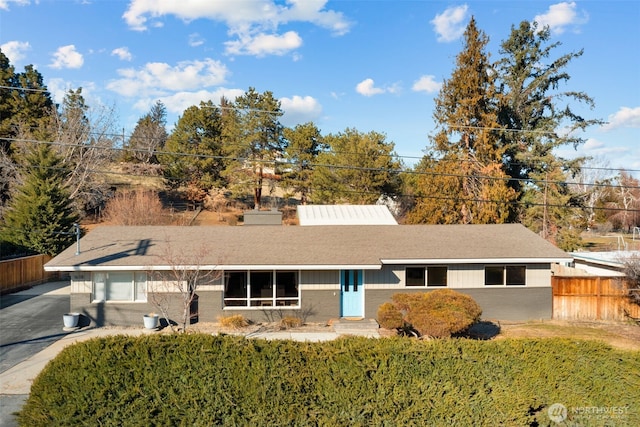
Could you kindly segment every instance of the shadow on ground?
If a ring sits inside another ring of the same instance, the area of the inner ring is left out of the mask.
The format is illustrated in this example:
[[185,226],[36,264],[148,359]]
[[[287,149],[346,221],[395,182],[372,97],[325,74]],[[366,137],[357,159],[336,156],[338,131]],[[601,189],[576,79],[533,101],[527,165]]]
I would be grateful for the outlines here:
[[490,321],[480,321],[469,328],[465,333],[460,335],[462,337],[479,340],[489,340],[499,335],[501,330],[500,325]]

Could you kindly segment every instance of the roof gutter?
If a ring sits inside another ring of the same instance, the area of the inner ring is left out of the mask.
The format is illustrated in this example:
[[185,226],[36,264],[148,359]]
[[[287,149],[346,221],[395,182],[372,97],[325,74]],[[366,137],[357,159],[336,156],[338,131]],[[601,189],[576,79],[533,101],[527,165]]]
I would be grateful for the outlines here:
[[527,264],[550,263],[569,263],[573,261],[573,258],[568,257],[566,258],[483,258],[471,259],[467,258],[463,259],[439,258],[411,259],[381,259],[382,264],[437,264]]

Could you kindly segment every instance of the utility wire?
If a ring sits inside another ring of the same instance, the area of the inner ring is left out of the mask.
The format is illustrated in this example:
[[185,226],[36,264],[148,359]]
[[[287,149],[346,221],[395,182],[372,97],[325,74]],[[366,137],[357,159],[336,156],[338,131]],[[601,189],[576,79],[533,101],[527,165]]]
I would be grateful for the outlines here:
[[[432,176],[439,176],[457,178],[465,178],[471,175],[449,173],[422,171],[418,171],[411,169],[393,169],[383,168],[361,167],[350,165],[336,165],[320,163],[307,163],[306,165],[310,167],[340,170],[352,170],[364,172],[374,172],[394,174],[402,174]],[[474,178],[492,181],[517,182],[542,185],[547,185],[551,184],[560,185],[578,185],[590,187],[640,189],[640,186],[624,186],[613,184],[607,182],[597,183],[578,183],[566,181],[527,178],[503,177],[483,176],[473,175]],[[206,159],[235,161],[242,162],[248,161],[255,163],[266,165],[278,165],[295,167],[299,164],[293,161],[267,159],[251,159],[246,157],[236,156],[212,155],[185,153],[179,153],[167,151],[155,151],[154,154],[160,155]],[[122,148],[110,146],[99,146],[95,145],[78,147],[77,144],[26,139],[22,139],[12,138],[13,141],[20,142],[42,144],[47,144],[56,146],[80,148],[87,150],[91,149],[106,150],[117,152],[130,151],[147,153],[147,150],[137,149]]]

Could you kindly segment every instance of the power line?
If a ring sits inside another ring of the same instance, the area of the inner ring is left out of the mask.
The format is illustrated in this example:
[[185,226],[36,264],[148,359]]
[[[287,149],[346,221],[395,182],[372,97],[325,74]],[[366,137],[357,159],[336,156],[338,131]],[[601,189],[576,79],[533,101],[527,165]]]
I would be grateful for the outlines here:
[[[376,172],[394,174],[404,174],[461,178],[472,177],[478,179],[484,179],[492,181],[517,182],[544,185],[552,184],[561,185],[579,185],[593,187],[640,189],[640,186],[624,186],[607,183],[575,183],[566,181],[552,180],[546,180],[529,178],[499,177],[436,172],[420,171],[408,169],[393,169],[383,168],[361,167],[350,165],[337,165],[318,163],[308,163],[307,165],[310,167],[344,170],[353,170],[365,172]],[[210,155],[186,153],[180,153],[165,151],[155,151],[154,154],[161,155],[220,160],[226,160],[243,162],[248,161],[265,165],[272,165],[297,166],[297,163],[290,161],[267,159],[251,159],[243,157],[216,155]],[[22,139],[13,139],[11,140],[22,142],[42,144],[48,144],[56,146],[78,147],[77,144],[57,142]],[[122,151],[147,152],[146,150],[138,149],[129,149],[113,147],[99,146],[83,146],[84,149],[94,149],[116,151],[114,152]]]
[[[624,186],[612,184],[607,182],[595,183],[581,183],[557,180],[547,180],[530,178],[500,177],[436,172],[420,171],[412,169],[397,169],[362,167],[350,165],[336,165],[320,163],[306,163],[310,167],[337,169],[354,170],[366,172],[375,172],[395,174],[407,174],[416,175],[439,176],[458,178],[462,178],[471,177],[493,181],[518,182],[525,183],[546,185],[550,184],[561,185],[578,185],[590,187],[619,188],[639,189],[640,186]],[[190,153],[182,153],[167,151],[159,151],[155,150],[153,155],[161,155],[220,160],[241,161],[249,161],[266,165],[282,165],[295,167],[299,165],[295,161],[291,161],[270,159],[253,159],[237,156],[213,155],[209,155]],[[12,138],[7,138],[8,140],[27,143],[46,144],[57,146],[90,149],[108,150],[116,152],[133,152],[148,153],[148,150],[143,149],[127,148],[94,145],[88,146],[78,146],[78,144],[28,139]]]
[[[606,211],[611,212],[636,212],[640,213],[640,209],[628,208],[589,206],[582,206],[561,204],[543,203],[513,200],[512,201],[463,197],[428,195],[402,194],[394,194],[393,197],[405,198],[443,200],[449,200],[459,202],[470,202],[477,203],[498,204],[514,206],[527,206],[552,207],[582,210]],[[317,186],[311,191],[322,191],[334,194],[380,195],[380,192],[348,189],[337,189],[330,187]],[[115,172],[110,170],[94,169],[86,169],[85,172],[96,174],[138,177],[148,177],[148,175],[142,175],[124,172]],[[157,177],[184,183],[189,182],[188,178],[167,177],[157,176]],[[29,166],[20,166],[21,169],[31,169],[44,168],[40,166],[27,167]],[[66,170],[63,168],[46,167],[43,169],[54,170]],[[623,188],[640,188],[640,187],[620,187]]]

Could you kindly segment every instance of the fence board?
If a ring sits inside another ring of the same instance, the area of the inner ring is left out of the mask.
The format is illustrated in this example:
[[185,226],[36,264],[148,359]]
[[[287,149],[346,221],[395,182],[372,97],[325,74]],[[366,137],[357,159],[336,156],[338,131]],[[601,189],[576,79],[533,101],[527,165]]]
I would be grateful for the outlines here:
[[16,290],[39,284],[58,277],[58,272],[44,272],[44,264],[50,260],[52,256],[44,255],[35,255],[32,256],[8,260],[0,261],[0,293],[4,294]]
[[631,302],[626,296],[625,281],[624,277],[570,276],[552,276],[553,298],[553,318],[563,320],[599,320],[620,321],[629,320],[626,313],[635,318],[640,318],[640,306]]

